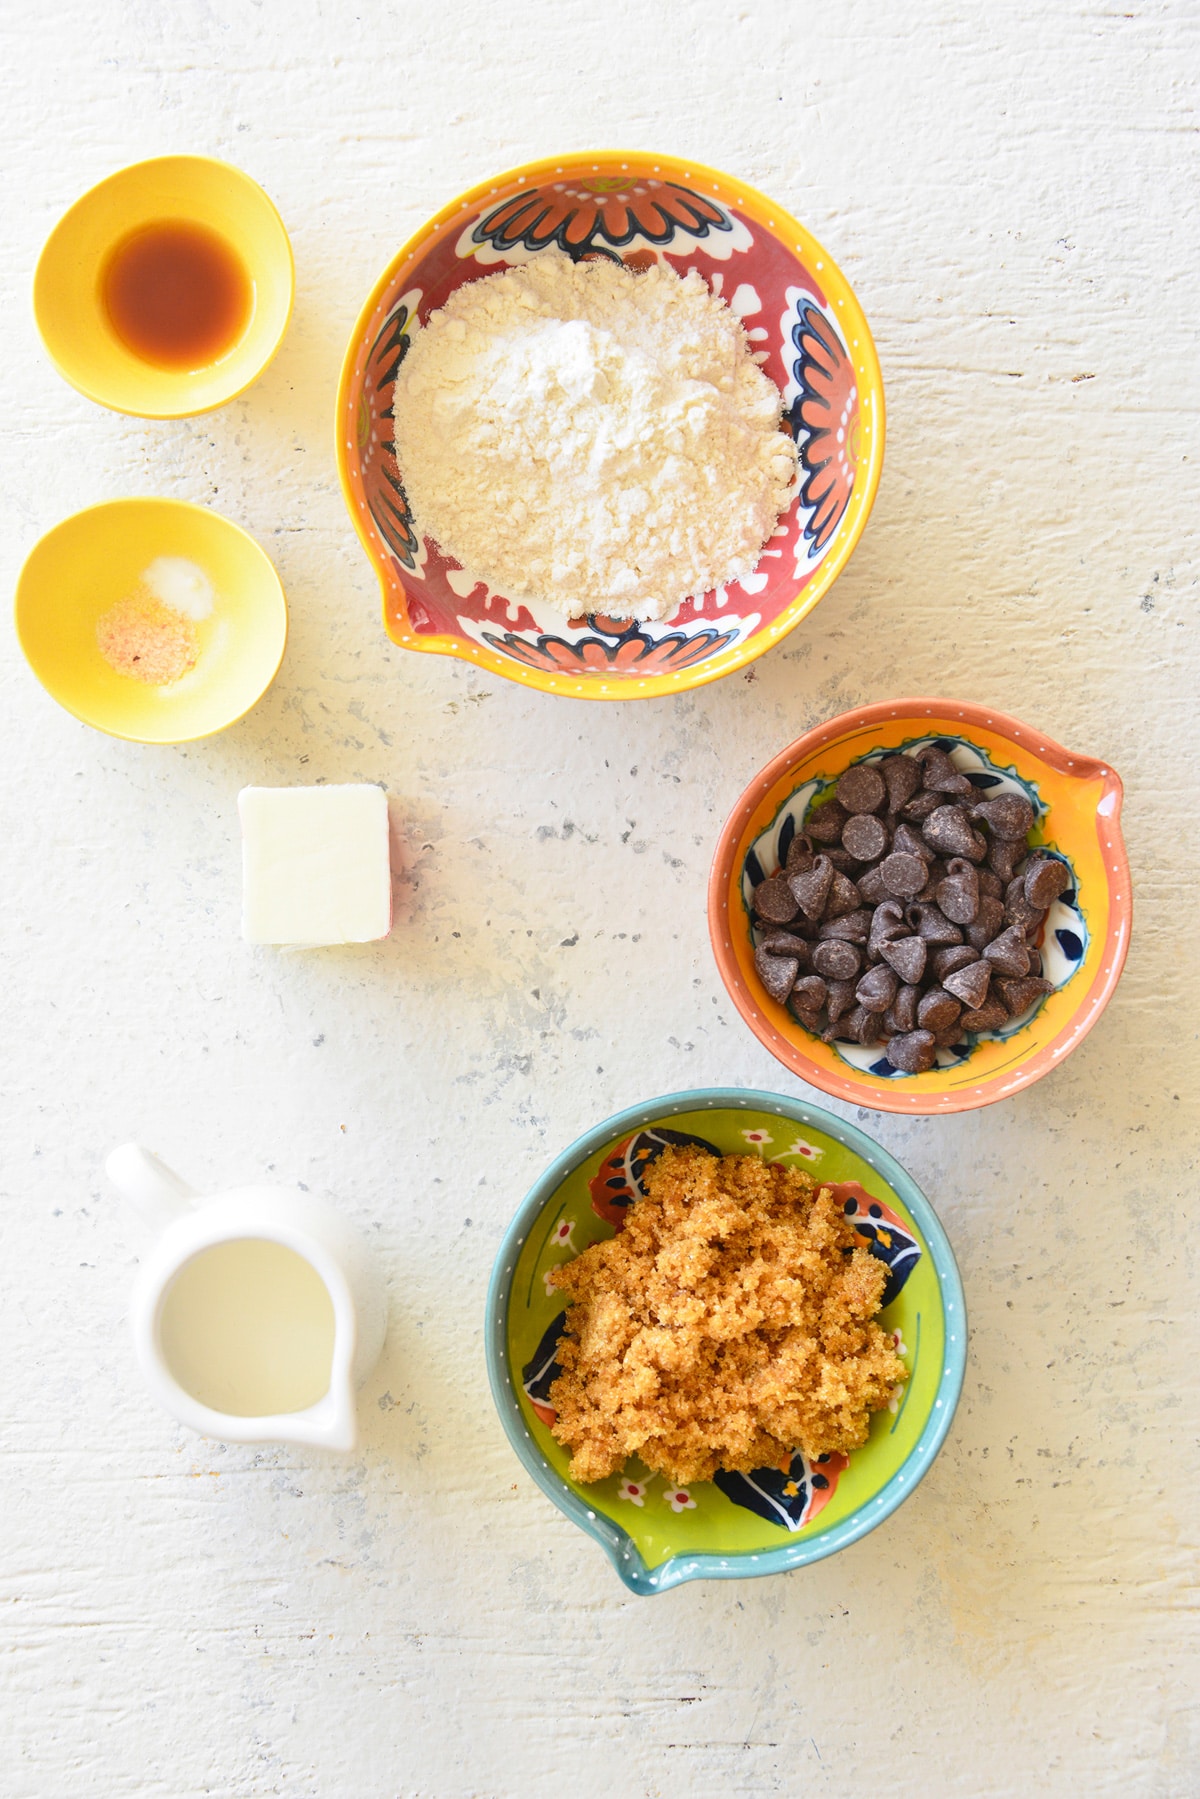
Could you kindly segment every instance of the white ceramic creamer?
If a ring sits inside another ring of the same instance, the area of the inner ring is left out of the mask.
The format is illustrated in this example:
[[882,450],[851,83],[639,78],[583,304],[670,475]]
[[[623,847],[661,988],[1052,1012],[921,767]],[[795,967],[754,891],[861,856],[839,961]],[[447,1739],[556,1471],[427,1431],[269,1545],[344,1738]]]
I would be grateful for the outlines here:
[[372,1254],[363,1236],[331,1207],[312,1196],[254,1185],[203,1199],[151,1154],[133,1143],[111,1153],[105,1170],[119,1192],[157,1235],[140,1266],[131,1301],[131,1323],[139,1365],[153,1395],[171,1416],[205,1436],[227,1441],[293,1443],[349,1451],[357,1442],[355,1393],[378,1361],[386,1330],[386,1295]]

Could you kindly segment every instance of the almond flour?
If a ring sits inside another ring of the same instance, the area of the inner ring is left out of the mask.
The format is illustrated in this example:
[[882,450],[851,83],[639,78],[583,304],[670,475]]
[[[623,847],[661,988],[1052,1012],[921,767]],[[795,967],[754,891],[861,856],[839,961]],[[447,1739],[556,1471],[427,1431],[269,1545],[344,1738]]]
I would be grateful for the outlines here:
[[417,334],[397,377],[394,407],[398,460],[418,529],[464,568],[510,599],[547,603],[572,618],[597,611],[618,618],[667,618],[683,601],[749,574],[796,488],[796,445],[781,427],[781,393],[757,365],[740,319],[693,271],[682,277],[663,264],[636,273],[609,259],[576,263],[556,250],[459,288]]

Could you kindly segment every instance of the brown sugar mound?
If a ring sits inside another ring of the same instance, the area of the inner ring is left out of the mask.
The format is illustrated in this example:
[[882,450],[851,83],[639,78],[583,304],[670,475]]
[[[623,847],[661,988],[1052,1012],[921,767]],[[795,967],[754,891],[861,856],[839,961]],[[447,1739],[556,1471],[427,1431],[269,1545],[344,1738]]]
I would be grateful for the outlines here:
[[798,1171],[748,1155],[719,1157],[691,1146],[667,1148],[646,1174],[646,1196],[630,1206],[623,1232],[591,1247],[548,1277],[572,1300],[556,1355],[563,1371],[550,1389],[556,1439],[572,1451],[571,1477],[583,1483],[605,1479],[636,1453],[648,1469],[681,1484],[709,1479],[717,1470],[744,1471],[787,1464],[798,1447],[811,1459],[828,1452],[853,1450],[866,1440],[870,1414],[883,1408],[908,1370],[876,1321],[887,1272],[847,1221],[832,1192]]

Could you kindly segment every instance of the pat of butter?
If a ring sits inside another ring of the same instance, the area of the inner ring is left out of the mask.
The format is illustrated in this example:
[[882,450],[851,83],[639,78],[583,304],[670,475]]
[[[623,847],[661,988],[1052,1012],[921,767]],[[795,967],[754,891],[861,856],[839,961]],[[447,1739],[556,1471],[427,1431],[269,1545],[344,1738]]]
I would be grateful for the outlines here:
[[284,788],[246,787],[238,797],[243,846],[243,936],[251,943],[316,947],[376,940],[387,936],[391,927],[391,882],[386,792],[376,785],[350,784]]

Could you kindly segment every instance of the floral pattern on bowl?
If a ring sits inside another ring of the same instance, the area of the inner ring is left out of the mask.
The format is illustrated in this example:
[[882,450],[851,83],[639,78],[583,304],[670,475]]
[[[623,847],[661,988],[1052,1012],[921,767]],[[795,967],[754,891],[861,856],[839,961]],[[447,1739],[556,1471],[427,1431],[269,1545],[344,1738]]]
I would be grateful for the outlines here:
[[[694,164],[632,153],[604,153],[531,164],[472,189],[431,221],[398,253],[364,308],[345,358],[338,402],[338,458],[345,500],[382,583],[385,626],[393,640],[411,649],[453,654],[542,690],[595,698],[647,697],[697,686],[744,665],[784,636],[821,598],[846,562],[869,514],[883,461],[883,387],[868,327],[848,283],[820,245],[781,209],[740,182]],[[752,574],[683,604],[670,619],[633,624],[596,615],[570,622],[550,607],[497,594],[423,538],[410,507],[395,454],[393,400],[396,375],[418,327],[458,286],[552,248],[571,255],[616,257],[636,267],[660,260],[682,273],[695,268],[744,320],[758,359],[783,394],[784,423],[800,445],[803,483]]]
[[[934,1457],[948,1429],[962,1379],[966,1340],[961,1289],[952,1254],[931,1207],[903,1169],[858,1130],[814,1107],[778,1095],[714,1089],[655,1100],[596,1126],[558,1158],[529,1193],[500,1248],[488,1297],[487,1352],[493,1396],[516,1453],[540,1486],[568,1516],[603,1545],[623,1581],[637,1593],[653,1593],[697,1577],[744,1577],[791,1569],[832,1553],[874,1527],[911,1491]],[[720,1153],[753,1153],[811,1170],[838,1192],[848,1216],[889,1270],[882,1320],[911,1369],[890,1410],[875,1415],[868,1442],[850,1456],[834,1455],[811,1462],[797,1451],[788,1470],[768,1469],[680,1488],[648,1473],[636,1460],[608,1480],[585,1487],[569,1480],[568,1455],[551,1434],[550,1390],[559,1371],[554,1354],[567,1318],[560,1293],[545,1284],[548,1271],[620,1228],[652,1162],[669,1143],[698,1142]]]
[[[880,703],[836,718],[791,745],[754,779],[727,822],[718,843],[709,884],[709,931],[722,979],[746,1022],[778,1059],[803,1079],[842,1099],[883,1110],[925,1112],[972,1109],[1020,1091],[1056,1065],[1094,1024],[1120,978],[1128,945],[1132,909],[1128,867],[1119,825],[1121,784],[1113,769],[1098,760],[1070,753],[1038,732],[992,709],[954,702],[917,699]],[[938,1055],[937,1066],[922,1075],[902,1075],[875,1047],[820,1040],[766,994],[754,968],[750,897],[758,878],[780,866],[808,808],[853,762],[875,759],[931,740],[945,745],[975,786],[989,793],[1020,792],[1030,799],[1037,816],[1035,839],[1069,868],[1072,884],[1051,907],[1039,940],[1045,972],[1055,991],[996,1032],[970,1036]]]

